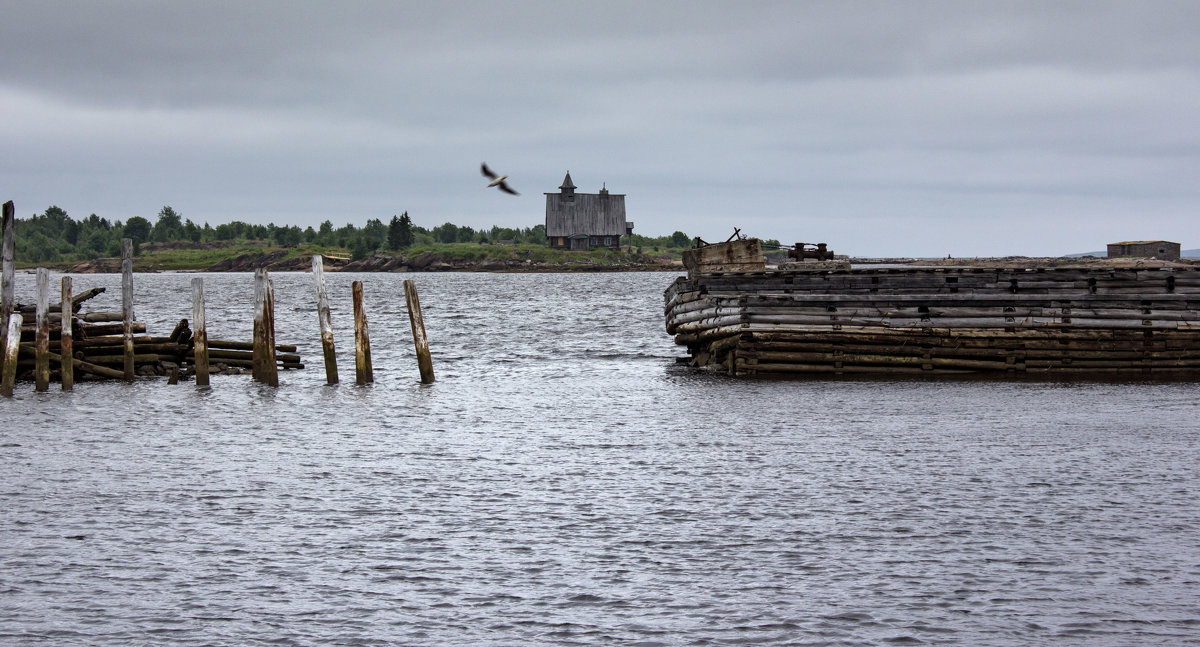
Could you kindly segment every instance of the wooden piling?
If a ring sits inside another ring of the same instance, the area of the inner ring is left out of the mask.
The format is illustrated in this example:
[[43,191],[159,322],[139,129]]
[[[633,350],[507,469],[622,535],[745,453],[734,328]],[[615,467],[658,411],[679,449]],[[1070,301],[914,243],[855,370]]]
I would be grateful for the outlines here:
[[407,306],[409,313],[415,348],[418,361],[418,365],[422,383],[434,383],[434,374],[416,287],[412,280],[404,280],[404,287]]
[[265,309],[265,269],[257,268],[254,273],[254,307],[252,340],[253,344],[252,377],[255,381],[265,381],[263,368],[265,361],[265,342],[264,322],[263,318]]
[[122,293],[123,339],[123,352],[124,360],[123,364],[124,380],[133,382],[135,375],[133,328],[134,323],[132,261],[132,239],[122,237],[121,242]]
[[40,266],[36,272],[36,284],[37,288],[35,318],[35,391],[41,392],[48,391],[49,385],[49,270]]
[[339,381],[337,372],[336,357],[332,326],[327,294],[323,273],[323,259],[321,255],[314,255],[312,264],[318,302],[318,313],[325,368],[327,379],[327,384],[335,384]]
[[210,382],[209,375],[209,356],[206,326],[203,282],[202,278],[197,277],[192,279],[193,299],[193,324],[195,328],[193,333],[195,376],[195,385],[200,386],[209,386]]
[[74,375],[73,368],[73,321],[72,277],[65,276],[61,278],[60,363],[61,387],[64,391],[73,390]]
[[[15,267],[15,209],[12,201],[8,201],[3,204],[2,213],[2,249],[0,249],[0,292],[0,348],[7,348],[7,326],[9,322],[9,316],[14,312],[15,304],[14,289]],[[6,361],[0,355],[0,366]]]
[[267,272],[263,269],[264,283],[263,322],[263,337],[262,360],[261,368],[264,382],[273,387],[278,387],[278,369],[276,361],[274,324],[274,300],[273,283]]
[[363,282],[354,280],[352,287],[355,333],[356,383],[360,385],[374,382],[367,320],[363,303]]
[[19,312],[14,312],[9,317],[6,329],[6,339],[3,351],[4,360],[3,367],[0,377],[0,394],[4,397],[12,397],[17,367],[20,344],[20,335],[23,318]]

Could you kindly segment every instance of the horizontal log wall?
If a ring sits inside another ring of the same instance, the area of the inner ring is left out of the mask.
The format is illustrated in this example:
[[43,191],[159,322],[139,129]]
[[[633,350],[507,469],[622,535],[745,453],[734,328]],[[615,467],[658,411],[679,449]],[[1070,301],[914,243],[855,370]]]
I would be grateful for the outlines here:
[[[72,317],[73,325],[82,335],[73,341],[71,352],[74,368],[78,371],[98,377],[116,379],[123,378],[122,368],[124,361],[124,335],[120,334],[123,324],[88,324],[82,322],[98,318],[83,314]],[[180,321],[168,338],[140,335],[133,337],[133,361],[136,370],[147,366],[156,367],[156,373],[164,366],[189,366],[194,364],[192,334],[186,319]],[[223,364],[228,367],[247,368],[251,366],[251,342],[220,340],[209,340],[209,354],[213,364]],[[15,367],[22,372],[33,371],[36,359],[35,330],[22,324],[18,358]],[[286,369],[300,369],[305,368],[295,345],[276,345],[278,367]],[[48,346],[50,361],[61,362],[61,342],[58,334],[61,317],[53,322]],[[134,322],[132,327],[135,332],[145,332],[145,323]],[[102,313],[98,319],[103,321],[107,314]]]
[[676,280],[664,293],[667,332],[688,349],[694,365],[720,367],[736,374],[882,372],[886,373],[1021,372],[1119,372],[1200,374],[1200,271],[1168,269],[912,269],[789,271],[706,274]]

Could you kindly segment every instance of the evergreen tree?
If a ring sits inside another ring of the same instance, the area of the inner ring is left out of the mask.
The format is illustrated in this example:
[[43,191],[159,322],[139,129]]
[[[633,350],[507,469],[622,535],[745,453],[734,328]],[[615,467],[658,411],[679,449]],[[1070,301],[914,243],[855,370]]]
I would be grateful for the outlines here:
[[393,216],[390,222],[388,232],[388,248],[392,250],[406,249],[412,245],[413,239],[412,223],[406,211],[401,217]]
[[394,251],[400,248],[399,242],[400,230],[400,221],[398,216],[394,215],[389,222],[387,240],[387,248]]
[[404,249],[411,247],[414,241],[414,231],[411,219],[406,211],[401,215],[400,222],[400,247]]

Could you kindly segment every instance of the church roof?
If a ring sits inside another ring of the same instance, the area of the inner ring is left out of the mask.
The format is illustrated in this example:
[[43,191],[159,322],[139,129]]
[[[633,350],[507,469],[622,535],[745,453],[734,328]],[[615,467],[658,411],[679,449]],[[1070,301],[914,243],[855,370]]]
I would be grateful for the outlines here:
[[[583,235],[596,236],[623,236],[626,232],[625,194],[612,194],[605,191],[599,194],[591,193],[576,193],[567,197],[562,192],[546,193],[546,234],[551,237]],[[570,184],[569,174],[564,184]]]

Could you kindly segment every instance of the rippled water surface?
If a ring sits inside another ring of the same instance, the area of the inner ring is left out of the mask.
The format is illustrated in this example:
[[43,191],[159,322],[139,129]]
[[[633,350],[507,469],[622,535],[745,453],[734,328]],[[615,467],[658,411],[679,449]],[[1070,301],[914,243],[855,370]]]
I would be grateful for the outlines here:
[[[851,644],[1058,645],[1200,645],[1199,384],[881,381],[744,381],[686,371],[673,362],[681,354],[663,330],[661,295],[673,274],[328,274],[343,383],[325,387],[310,274],[276,274],[277,339],[299,345],[308,369],[282,373],[278,390],[253,384],[247,376],[215,376],[209,390],[153,378],[131,385],[84,381],[72,392],[33,393],[28,383],[0,405],[0,643],[7,645],[847,645]],[[205,275],[210,337],[249,340],[253,281],[247,274]],[[190,311],[189,273],[136,275],[137,316],[161,336]],[[365,280],[376,384],[354,386],[349,282]],[[405,277],[417,280],[438,380],[420,385],[400,285]],[[75,289],[110,287],[90,308],[119,309],[119,276],[76,276]],[[32,301],[33,276],[19,274],[18,300]]]

